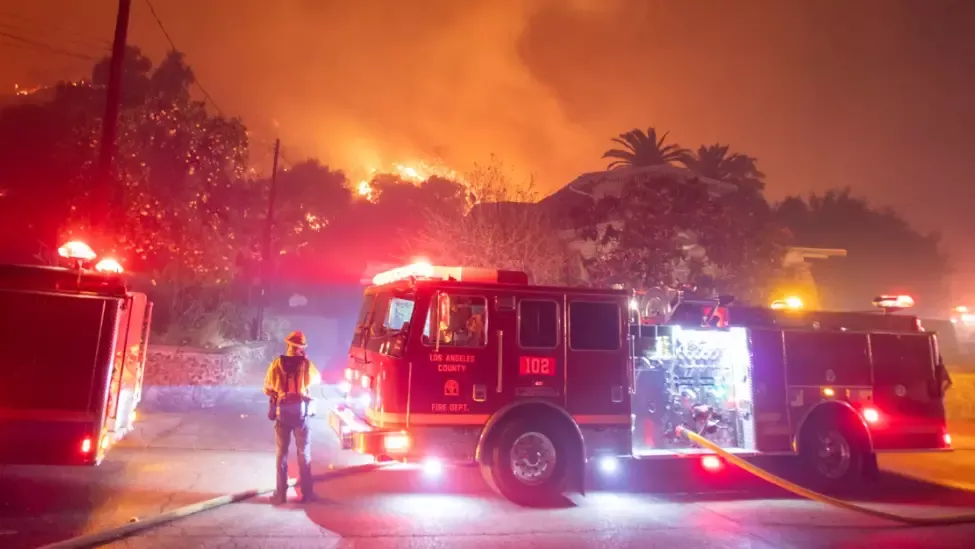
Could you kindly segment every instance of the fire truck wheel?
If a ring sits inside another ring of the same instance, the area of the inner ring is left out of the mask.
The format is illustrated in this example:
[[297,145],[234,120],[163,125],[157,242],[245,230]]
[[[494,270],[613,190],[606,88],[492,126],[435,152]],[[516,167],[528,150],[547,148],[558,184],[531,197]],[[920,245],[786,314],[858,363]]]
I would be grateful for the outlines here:
[[526,419],[515,419],[505,425],[491,453],[490,478],[488,484],[506,498],[520,505],[532,506],[550,504],[562,493],[568,462],[564,435],[558,429],[536,420]]
[[854,487],[863,480],[868,462],[869,452],[862,428],[858,428],[852,419],[842,414],[821,414],[808,420],[801,434],[800,458],[804,463],[806,473],[809,477],[814,489],[823,492],[835,492]]

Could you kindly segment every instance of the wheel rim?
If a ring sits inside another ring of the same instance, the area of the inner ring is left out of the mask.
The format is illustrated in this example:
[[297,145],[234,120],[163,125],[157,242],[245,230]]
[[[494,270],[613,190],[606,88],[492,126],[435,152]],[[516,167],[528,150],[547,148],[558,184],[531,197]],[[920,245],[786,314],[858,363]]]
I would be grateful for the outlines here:
[[554,473],[557,456],[554,443],[545,435],[535,432],[528,432],[519,436],[512,445],[510,452],[510,463],[512,474],[519,482],[529,485],[541,484],[550,478]]
[[836,479],[845,475],[850,468],[851,460],[851,448],[849,443],[843,435],[835,431],[830,431],[817,437],[817,469],[824,476],[831,479]]

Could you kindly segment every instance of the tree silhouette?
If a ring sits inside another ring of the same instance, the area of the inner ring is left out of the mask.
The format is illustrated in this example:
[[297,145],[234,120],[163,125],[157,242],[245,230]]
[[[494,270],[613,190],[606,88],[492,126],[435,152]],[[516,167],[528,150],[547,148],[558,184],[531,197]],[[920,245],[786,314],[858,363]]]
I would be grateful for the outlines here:
[[493,159],[489,164],[477,165],[464,177],[469,197],[472,203],[469,212],[448,207],[433,208],[426,211],[424,228],[409,239],[411,256],[422,256],[440,264],[516,270],[528,272],[535,283],[550,284],[565,283],[568,253],[565,244],[551,219],[537,204],[538,197],[532,180],[516,182],[500,161]]
[[892,210],[872,207],[865,199],[852,195],[850,188],[802,197],[788,197],[776,207],[775,213],[781,223],[791,229],[798,246],[847,249],[847,257],[814,263],[812,267],[824,308],[854,310],[867,308],[874,297],[883,293],[911,294],[916,300],[919,313],[939,314],[949,307],[947,285],[950,268],[947,257],[940,249],[940,235],[921,233],[913,229],[902,217]]
[[664,133],[658,140],[656,128],[651,127],[645,132],[637,128],[622,134],[611,140],[622,146],[622,149],[610,149],[603,154],[602,159],[614,159],[608,164],[608,169],[613,169],[631,167],[644,167],[662,165],[668,165],[681,160],[686,156],[688,151],[676,144],[665,144],[668,133]]
[[741,153],[729,153],[729,145],[714,144],[699,147],[696,152],[689,152],[680,159],[686,166],[700,176],[734,184],[742,189],[758,191],[763,190],[765,185],[764,180],[765,174],[757,169],[757,159]]

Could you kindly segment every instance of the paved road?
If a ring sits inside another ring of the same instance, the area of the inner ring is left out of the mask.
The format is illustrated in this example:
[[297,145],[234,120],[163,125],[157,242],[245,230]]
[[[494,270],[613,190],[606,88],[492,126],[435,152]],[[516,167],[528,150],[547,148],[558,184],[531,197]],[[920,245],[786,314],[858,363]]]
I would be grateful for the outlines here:
[[[449,469],[437,480],[406,467],[344,478],[317,486],[322,502],[307,506],[292,504],[274,507],[261,499],[216,509],[111,545],[122,548],[262,547],[433,548],[518,546],[556,549],[610,544],[620,547],[739,547],[762,548],[813,547],[971,547],[975,526],[915,529],[905,528],[788,497],[737,472],[708,475],[697,469],[679,471],[635,462],[612,479],[601,479],[589,497],[576,497],[558,509],[521,509],[488,493],[475,469]],[[268,423],[259,405],[240,409],[142,417],[138,434],[113,451],[101,468],[77,470],[7,467],[0,477],[0,548],[22,549],[115,525],[229,492],[270,485],[272,452]],[[876,507],[924,517],[975,511],[975,495],[886,477],[872,489]],[[975,484],[975,450],[962,450],[946,456],[892,456],[885,466],[924,474],[963,477]],[[315,458],[321,466],[347,464],[362,460],[338,451],[322,420],[316,424]]]
[[[264,404],[256,403],[231,409],[203,410],[180,414],[141,414],[135,432],[113,449],[99,468],[76,468],[0,466],[0,548],[23,549],[126,523],[133,517],[146,517],[228,493],[273,485],[273,437]],[[326,468],[336,458],[345,458],[341,465],[359,456],[345,456],[336,451],[336,442],[322,419],[313,421],[314,458],[320,468]]]
[[[624,473],[626,481],[608,485],[584,498],[577,497],[560,509],[521,509],[486,492],[477,472],[469,468],[450,471],[438,480],[426,479],[420,471],[405,469],[369,473],[320,485],[317,493],[326,500],[312,505],[272,507],[262,500],[218,509],[110,546],[118,549],[216,547],[241,548],[403,548],[531,547],[553,549],[608,546],[642,548],[661,547],[751,548],[916,547],[971,547],[975,526],[944,528],[908,529],[808,502],[794,500],[741,479],[726,479],[723,488],[744,488],[748,491],[690,494],[673,492],[681,483],[653,482],[651,473],[641,465]],[[975,506],[975,498],[967,494],[954,494],[886,480],[879,489],[886,503],[873,503],[878,508],[926,517],[960,511],[954,507]],[[692,488],[703,488],[703,478],[686,482]]]

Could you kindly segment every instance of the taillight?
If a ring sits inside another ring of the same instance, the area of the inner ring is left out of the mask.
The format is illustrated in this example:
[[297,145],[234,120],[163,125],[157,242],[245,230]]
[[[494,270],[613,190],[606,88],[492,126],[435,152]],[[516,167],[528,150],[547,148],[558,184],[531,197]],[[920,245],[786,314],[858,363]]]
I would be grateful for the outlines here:
[[723,464],[718,456],[710,455],[706,456],[702,457],[701,462],[702,467],[706,470],[710,472],[714,472],[718,471],[723,468]]
[[952,443],[951,435],[946,432],[943,434],[943,438],[944,446],[950,448]]
[[92,449],[92,442],[91,437],[86,437],[82,440],[81,447],[81,453],[86,454],[90,453]]
[[880,414],[876,409],[872,408],[864,408],[862,411],[862,416],[867,423],[873,424],[877,423],[880,419]]

